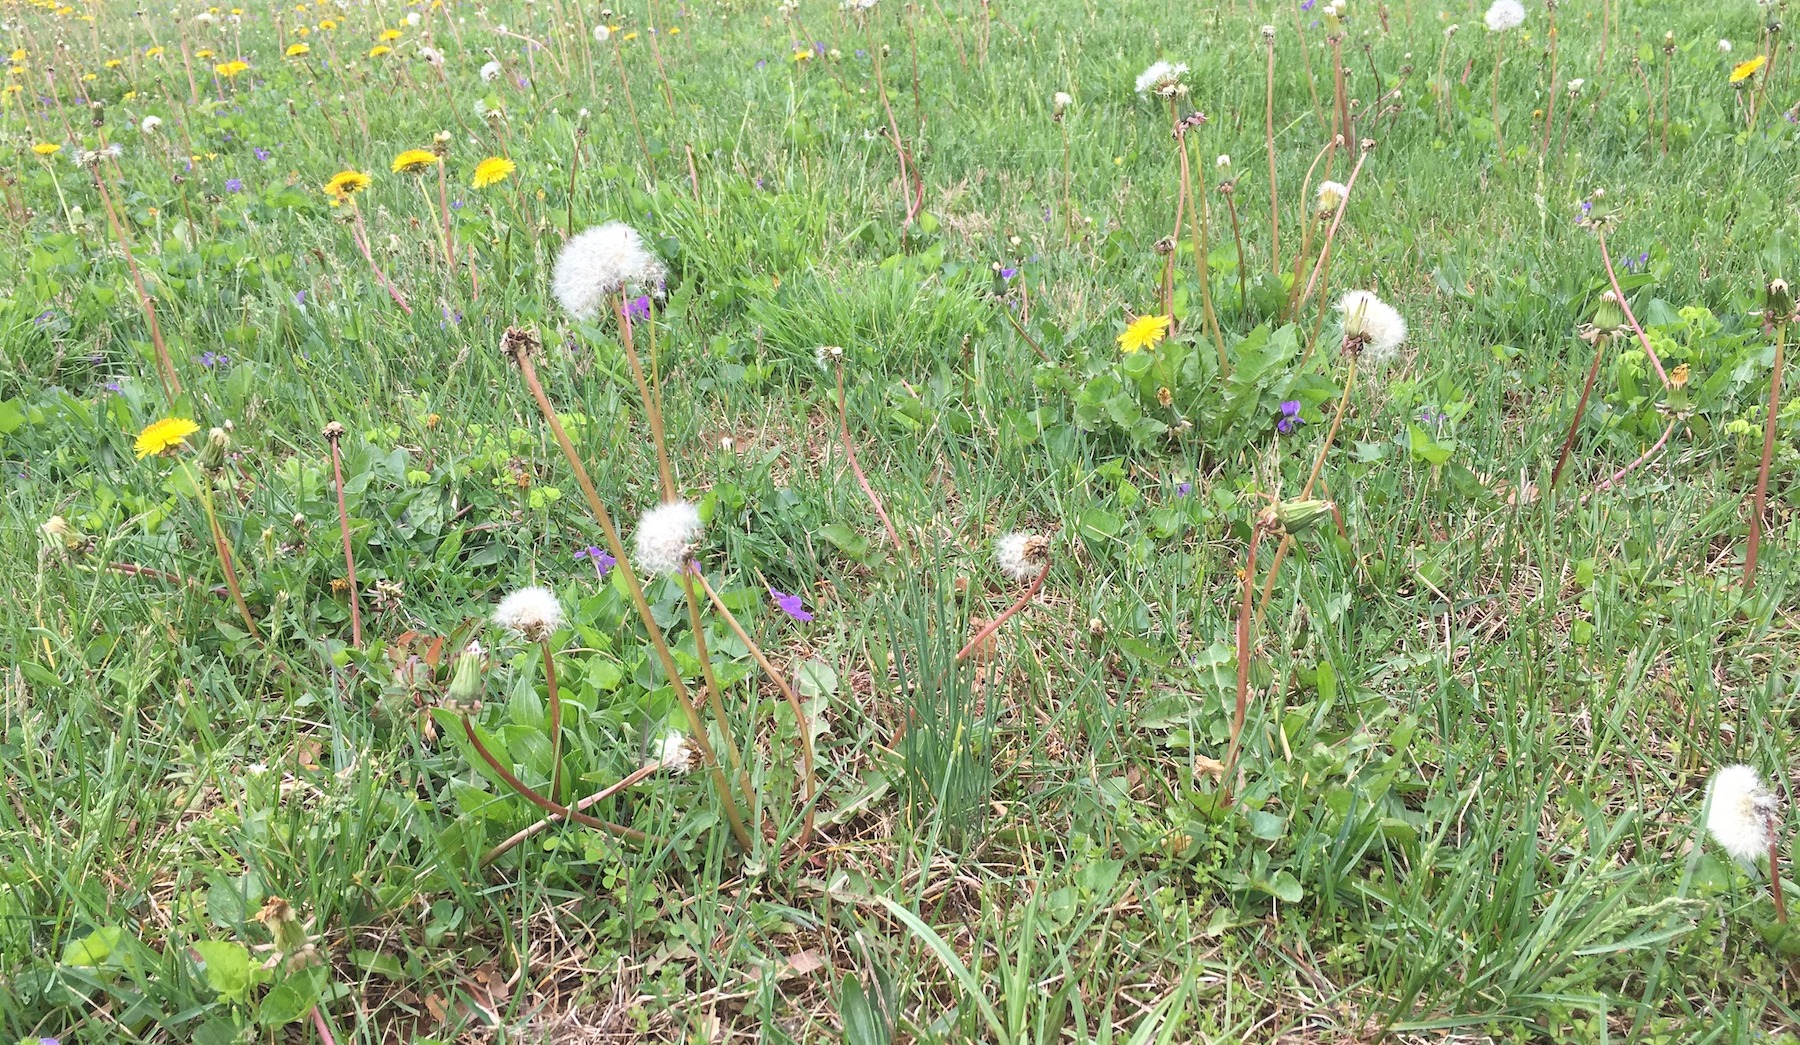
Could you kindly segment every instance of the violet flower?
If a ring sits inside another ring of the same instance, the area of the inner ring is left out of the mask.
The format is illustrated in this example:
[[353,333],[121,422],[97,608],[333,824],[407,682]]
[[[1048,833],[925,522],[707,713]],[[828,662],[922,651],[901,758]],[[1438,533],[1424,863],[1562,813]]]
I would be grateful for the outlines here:
[[804,609],[804,604],[801,596],[797,594],[787,594],[770,587],[769,591],[776,606],[792,619],[802,622],[809,622],[814,619],[814,615]]
[[576,552],[574,558],[578,560],[587,559],[591,562],[596,571],[597,579],[604,580],[607,573],[615,566],[617,561],[615,557],[603,549],[596,546],[589,546]]
[[1301,407],[1299,401],[1284,401],[1279,404],[1279,409],[1281,416],[1276,425],[1277,431],[1284,435],[1289,434],[1305,421],[1299,416]]
[[635,321],[649,321],[651,312],[650,298],[646,295],[637,297],[628,303],[626,312],[629,318]]

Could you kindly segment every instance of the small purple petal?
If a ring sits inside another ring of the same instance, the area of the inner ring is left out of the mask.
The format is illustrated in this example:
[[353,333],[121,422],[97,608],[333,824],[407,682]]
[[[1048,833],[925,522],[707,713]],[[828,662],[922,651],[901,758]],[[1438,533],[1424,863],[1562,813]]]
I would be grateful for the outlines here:
[[805,610],[802,597],[796,594],[790,594],[784,593],[770,587],[769,591],[777,607],[794,620],[808,623],[814,619],[813,614]]

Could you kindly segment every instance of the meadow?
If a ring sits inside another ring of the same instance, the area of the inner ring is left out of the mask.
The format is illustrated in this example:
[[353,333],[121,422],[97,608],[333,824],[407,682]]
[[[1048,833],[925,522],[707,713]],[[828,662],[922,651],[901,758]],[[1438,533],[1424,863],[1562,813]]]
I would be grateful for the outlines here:
[[0,1041],[39,1042],[1133,1042],[1213,1041],[1774,1042],[1800,1040],[1790,805],[1795,782],[1800,407],[1782,387],[1800,265],[1800,73],[1777,2],[1647,0],[1218,0],[849,0],[341,0],[231,8],[7,0],[0,110],[0,463],[6,471],[0,613]]

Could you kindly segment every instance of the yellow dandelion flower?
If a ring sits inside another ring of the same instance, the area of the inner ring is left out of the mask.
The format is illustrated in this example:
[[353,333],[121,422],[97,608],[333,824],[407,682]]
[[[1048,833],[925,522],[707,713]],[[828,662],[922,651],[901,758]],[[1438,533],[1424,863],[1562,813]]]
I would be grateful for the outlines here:
[[214,50],[203,48],[195,51],[195,57],[201,59],[209,59],[216,56]]
[[138,96],[138,92],[134,91],[127,91],[121,98],[122,101],[129,101],[133,100]]
[[289,46],[286,50],[285,54],[289,57],[298,57],[306,55],[310,52],[310,46],[305,43],[296,43]]
[[372,179],[366,174],[352,170],[346,170],[335,175],[324,185],[324,192],[340,201],[349,197],[355,193],[367,189],[372,183]]
[[296,27],[296,35],[303,37],[310,34],[312,30],[308,27],[304,26]]
[[624,34],[623,40],[628,42],[636,39],[639,34],[634,31]]
[[419,173],[439,162],[439,157],[431,151],[422,149],[409,149],[400,153],[392,162],[391,170],[395,173]]
[[145,57],[150,58],[159,58],[164,56],[166,50],[161,46],[154,46],[146,50]]
[[20,62],[24,62],[28,57],[28,53],[22,47],[14,50],[10,53],[10,60],[15,63]]
[[10,84],[0,90],[0,94],[9,95],[15,95],[22,92],[22,87],[18,84]]
[[1739,84],[1752,77],[1763,68],[1767,60],[1765,55],[1759,54],[1754,57],[1735,66],[1730,75],[1729,80],[1731,84]]
[[402,33],[396,29],[389,29],[382,32],[379,37],[380,42],[390,42],[397,41],[402,38]]
[[241,60],[233,60],[215,66],[215,72],[219,75],[229,79],[234,77],[249,69],[248,63]]
[[338,27],[338,23],[331,19],[324,19],[319,24],[319,29],[326,31],[334,30]]
[[678,27],[674,27],[669,29],[669,35],[679,35],[682,30]]
[[1134,353],[1142,349],[1153,347],[1166,337],[1172,318],[1167,315],[1144,315],[1135,320],[1116,338],[1121,352],[1128,354]]
[[488,187],[503,181],[516,170],[515,164],[508,159],[497,157],[490,157],[477,164],[471,182],[473,188],[480,189]]
[[142,459],[149,456],[162,454],[182,445],[185,439],[199,430],[199,426],[188,418],[168,417],[154,421],[144,427],[136,439],[134,447],[137,458]]
[[120,68],[123,64],[123,60],[114,58],[116,59],[108,59],[104,64],[105,68],[112,69]]
[[91,73],[83,74],[82,79],[85,82],[91,82],[97,80],[97,74]]
[[791,61],[797,64],[813,59],[813,51],[810,49],[798,49],[792,52]]
[[377,45],[368,52],[369,58],[377,58],[392,52],[392,48],[384,45]]
[[32,151],[38,155],[43,156],[47,156],[52,155],[60,151],[61,147],[59,144],[43,142],[32,145]]
[[8,71],[10,75],[17,77],[25,75],[26,69],[22,66],[10,66]]

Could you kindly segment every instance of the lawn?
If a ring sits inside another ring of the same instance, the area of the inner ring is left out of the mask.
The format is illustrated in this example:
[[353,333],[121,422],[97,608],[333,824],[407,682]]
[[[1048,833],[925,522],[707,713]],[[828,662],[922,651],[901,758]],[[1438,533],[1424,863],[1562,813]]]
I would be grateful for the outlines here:
[[6,472],[0,613],[0,1040],[22,1042],[553,1042],[1800,1041],[1800,932],[1790,930],[1800,635],[1800,407],[1781,388],[1800,269],[1800,70],[1774,5],[1643,0],[1148,3],[1144,0],[629,0],[612,9],[546,0],[391,0],[222,8],[12,0],[3,11],[0,461]]

